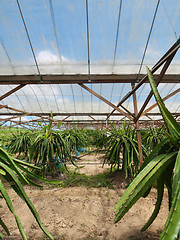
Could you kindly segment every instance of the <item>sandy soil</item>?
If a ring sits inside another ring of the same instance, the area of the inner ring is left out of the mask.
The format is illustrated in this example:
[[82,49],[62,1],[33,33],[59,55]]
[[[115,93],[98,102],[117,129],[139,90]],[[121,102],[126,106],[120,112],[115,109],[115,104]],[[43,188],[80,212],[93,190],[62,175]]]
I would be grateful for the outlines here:
[[[114,214],[113,210],[115,205],[125,190],[122,188],[111,189],[101,188],[93,188],[87,189],[84,187],[62,188],[57,188],[47,187],[43,190],[36,189],[25,185],[25,191],[35,206],[45,227],[53,235],[55,239],[76,240],[127,240],[158,239],[159,235],[163,228],[168,213],[167,198],[167,194],[165,194],[162,207],[158,217],[150,228],[145,232],[141,234],[140,230],[143,225],[148,219],[153,211],[156,198],[156,191],[152,190],[151,194],[145,199],[140,199],[118,224],[113,224]],[[47,239],[40,229],[29,210],[22,200],[20,200],[12,190],[8,190],[12,199],[15,210],[21,221],[29,240],[36,240]],[[7,209],[5,202],[2,199],[0,205],[4,206],[0,210],[0,215],[7,225],[11,233],[11,237],[5,237],[6,240],[15,239],[17,240],[22,239],[17,229],[14,219]],[[79,171],[88,174],[96,174],[107,169],[102,169],[101,165],[96,163],[102,162],[100,161],[95,154],[91,156],[88,156],[81,160],[81,162],[94,162],[94,165],[88,164],[83,168]]]

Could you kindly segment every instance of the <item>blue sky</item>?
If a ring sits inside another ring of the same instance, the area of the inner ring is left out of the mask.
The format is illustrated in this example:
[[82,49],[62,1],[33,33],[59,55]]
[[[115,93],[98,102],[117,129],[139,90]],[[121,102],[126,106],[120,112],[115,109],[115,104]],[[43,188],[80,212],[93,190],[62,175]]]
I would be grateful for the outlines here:
[[[151,24],[157,1],[155,0],[128,0],[122,2],[122,8],[116,58],[116,71],[120,65],[135,65],[140,64],[147,39]],[[85,0],[68,0],[64,1],[52,0],[56,27],[56,31],[60,52],[64,65],[80,65],[87,64],[87,46],[86,23],[86,9]],[[92,66],[92,71],[98,71],[98,64],[101,72],[103,71],[102,64],[104,65],[104,71],[111,71],[111,66],[105,70],[108,65],[112,65],[114,54],[119,8],[119,0],[89,0],[89,23],[90,45],[90,58]],[[55,64],[60,66],[55,71],[62,71],[60,64],[58,48],[54,31],[52,14],[49,0],[19,0],[20,4],[36,56],[40,64]],[[0,37],[14,65],[31,65],[35,63],[32,54],[17,5],[15,0],[1,0],[0,5]],[[146,55],[145,62],[153,65],[161,56],[176,40],[174,30],[179,37],[180,33],[179,29],[180,15],[180,2],[177,0],[162,0],[160,3],[154,26]],[[0,58],[0,64],[8,63],[7,57],[1,46],[1,50],[3,53]],[[65,74],[70,69],[65,69]],[[79,66],[79,73],[82,68]],[[32,70],[36,71],[36,67]]]

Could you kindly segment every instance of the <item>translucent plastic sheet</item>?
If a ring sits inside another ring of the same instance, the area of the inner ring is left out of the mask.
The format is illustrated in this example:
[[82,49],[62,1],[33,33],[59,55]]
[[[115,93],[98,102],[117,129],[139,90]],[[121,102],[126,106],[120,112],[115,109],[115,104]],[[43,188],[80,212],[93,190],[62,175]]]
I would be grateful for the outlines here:
[[[123,1],[119,0],[46,0],[21,0],[17,1],[7,0],[0,0],[0,75],[16,75],[45,74],[49,75],[60,74],[88,74],[90,69],[90,74],[137,74],[146,72],[145,66],[147,65],[151,68],[177,40],[180,34],[179,28],[180,16],[180,0],[162,0],[157,8],[157,0],[148,1],[138,0]],[[28,85],[2,100],[0,103],[29,113],[62,113],[61,119],[65,118],[68,114],[109,113],[114,109],[76,84],[55,84],[41,85]],[[131,83],[115,83],[84,84],[116,106],[131,89]],[[150,91],[150,84],[144,84],[136,91],[138,106],[139,111]],[[180,111],[180,94],[178,93],[165,102],[171,112],[175,113]],[[158,88],[163,98],[179,88],[180,84],[160,84]],[[170,74],[179,74],[180,53],[178,51],[166,73]],[[122,104],[129,112],[134,113],[133,96]],[[1,84],[0,91],[0,97],[18,85],[5,86]],[[91,120],[90,116],[69,116],[69,120]],[[11,110],[1,108],[0,113],[15,113]],[[109,120],[117,120],[122,117],[112,115]],[[152,97],[146,109],[156,102]],[[96,120],[105,119],[107,116],[94,116]],[[159,112],[157,106],[150,111],[152,113]]]
[[[25,31],[19,11],[17,6],[16,1],[8,0],[2,0],[0,3],[0,20],[1,24],[0,31],[1,41],[0,43],[3,54],[0,54],[0,68],[1,74],[37,74],[37,70],[35,66],[32,54]],[[5,57],[6,60],[4,62],[4,55]]]
[[[37,74],[38,72],[34,57],[35,57],[41,74],[67,74],[88,73],[88,41],[89,43],[89,56],[91,73],[104,74],[119,73],[138,73],[142,64],[141,72],[145,72],[145,65],[152,66],[179,37],[180,4],[178,0],[169,1],[167,0],[160,1],[156,15],[155,12],[157,5],[157,0],[148,1],[136,0],[121,1],[117,0],[89,0],[87,6],[85,0],[69,0],[63,1],[53,0],[19,0],[19,7],[16,1],[8,0],[0,0],[0,19],[1,23],[0,30],[0,48],[1,52],[0,61],[0,66],[1,74]],[[180,55],[178,54],[167,72],[178,73],[178,65],[180,61]],[[146,53],[143,62],[142,60],[144,52]],[[87,34],[87,29],[89,32],[89,40]],[[32,48],[34,52],[33,57]]]

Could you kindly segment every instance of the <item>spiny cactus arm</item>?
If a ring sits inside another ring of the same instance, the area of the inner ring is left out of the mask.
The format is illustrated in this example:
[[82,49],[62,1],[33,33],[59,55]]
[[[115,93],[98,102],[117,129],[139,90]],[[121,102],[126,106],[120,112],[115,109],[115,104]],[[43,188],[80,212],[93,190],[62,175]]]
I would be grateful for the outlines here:
[[153,212],[151,216],[147,222],[143,227],[141,230],[142,231],[144,231],[150,226],[157,216],[159,212],[161,205],[163,197],[164,189],[164,174],[162,174],[157,181],[157,198],[154,211]]
[[115,208],[115,212],[117,212],[116,216],[114,220],[115,223],[119,221],[128,211],[135,203],[149,188],[159,177],[162,173],[167,167],[174,159],[177,155],[177,154],[178,153],[174,152],[167,155],[160,155],[158,156],[149,163],[137,176],[132,182],[127,189],[123,195],[120,199]]
[[170,211],[169,216],[166,222],[165,227],[161,235],[160,240],[173,240],[177,239],[177,237],[180,231],[180,181],[179,181],[177,190],[176,191],[175,195],[173,199],[172,205]]

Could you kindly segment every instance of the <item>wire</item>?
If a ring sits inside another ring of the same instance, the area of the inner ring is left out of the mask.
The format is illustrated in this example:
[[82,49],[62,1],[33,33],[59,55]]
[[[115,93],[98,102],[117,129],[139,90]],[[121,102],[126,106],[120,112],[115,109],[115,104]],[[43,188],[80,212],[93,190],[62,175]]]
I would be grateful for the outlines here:
[[144,51],[140,66],[139,71],[137,75],[137,79],[138,81],[138,77],[141,71],[145,56],[149,42],[151,35],[154,24],[158,9],[160,1],[161,0],[158,0],[155,11],[153,19],[149,33],[148,37]]
[[49,113],[50,111],[49,104],[48,104],[46,96],[41,88],[41,86],[37,85],[36,85],[40,90],[42,93],[43,98],[44,97],[46,105],[47,105],[48,109]]
[[[110,98],[110,103],[112,100],[112,99],[114,88],[114,84],[113,82],[112,86]],[[109,112],[110,110],[110,105],[109,107]]]
[[53,94],[55,101],[58,112],[60,112],[57,101],[56,96],[54,90],[54,89],[50,83],[50,87],[53,93]]
[[63,92],[62,91],[60,84],[58,84],[58,86],[60,90],[62,97],[64,107],[64,111],[67,113],[65,101]]
[[[13,74],[15,74],[14,66],[13,65],[10,57],[4,44],[0,38],[0,40],[1,44],[5,52],[11,67],[13,71]],[[9,109],[7,109],[8,113],[10,113]],[[7,86],[12,89],[10,85]],[[1,100],[3,104],[4,104],[3,100]]]
[[[102,82],[100,85],[100,95],[102,95]],[[99,112],[101,112],[100,109],[101,104],[101,100],[99,98]]]
[[[26,111],[22,103],[19,98],[19,97],[16,92],[14,93],[18,100],[24,112],[25,111]],[[8,86],[12,89],[13,89],[10,85]]]
[[71,85],[71,89],[73,98],[74,110],[76,114],[76,112],[75,99],[73,88],[71,83],[70,87]]
[[[88,59],[88,81],[91,82],[90,76],[91,74],[91,68],[90,53],[90,49],[89,34],[89,20],[88,5],[88,0],[86,0],[86,16],[87,32],[87,43]],[[93,99],[93,95],[91,94],[91,112],[93,112],[93,103],[92,105],[93,100],[92,99]],[[91,91],[92,89],[92,83],[91,85]]]
[[81,91],[82,96],[81,94],[82,98],[83,113],[84,111],[85,113],[84,100],[84,96],[82,87],[80,87]]
[[41,113],[43,113],[40,103],[34,90],[33,87],[32,88],[30,84],[29,86],[33,92],[36,99],[38,103]]
[[119,12],[118,17],[117,30],[116,37],[115,46],[114,53],[113,64],[112,75],[114,73],[114,69],[116,56],[117,50],[118,41],[119,33],[120,22],[121,14],[122,4],[122,0],[120,0],[119,5]]
[[87,30],[87,43],[88,57],[88,71],[89,79],[87,80],[91,81],[90,78],[90,74],[91,73],[90,69],[91,71],[90,66],[90,50],[89,35],[89,23],[88,8],[88,0],[86,0],[86,16]]
[[[119,98],[119,102],[120,102],[121,96],[125,86],[125,83],[123,83],[123,86],[122,86]],[[112,113],[109,113],[106,119],[107,120],[108,120],[110,116],[114,113],[115,109],[114,109],[110,112]]]
[[37,69],[38,73],[40,77],[40,82],[42,82],[42,78],[41,75],[37,61],[33,47],[31,41],[28,31],[25,21],[23,15],[20,5],[18,0],[16,0],[20,13],[24,26],[28,39],[30,46],[33,56]]
[[[174,98],[174,100],[170,106],[170,110],[174,104],[175,103],[178,96],[178,93]],[[178,108],[179,108],[179,107],[178,106]],[[176,114],[176,111],[175,112]]]
[[4,44],[0,38],[0,40],[1,44],[5,52],[11,67],[13,71],[13,74],[15,74],[15,70],[10,57]]
[[[116,39],[115,43],[114,56],[113,61],[112,74],[114,73],[115,61],[116,57],[117,49],[119,34],[120,21],[121,15],[122,4],[122,0],[119,1],[119,6],[118,21],[117,26]],[[110,103],[112,99],[112,94],[114,87],[114,82],[113,84],[110,98]],[[109,107],[109,112],[110,110],[110,105]]]
[[173,25],[168,13],[166,8],[163,2],[163,0],[162,1],[162,3],[163,7],[168,19],[171,26],[176,39],[177,40],[180,38],[178,37]]
[[52,0],[49,0],[50,5],[50,9],[53,26],[54,32],[55,37],[58,50],[58,53],[61,65],[62,71],[62,75],[64,72],[62,58],[61,54],[60,47],[57,35],[57,30],[55,18],[53,7]]

